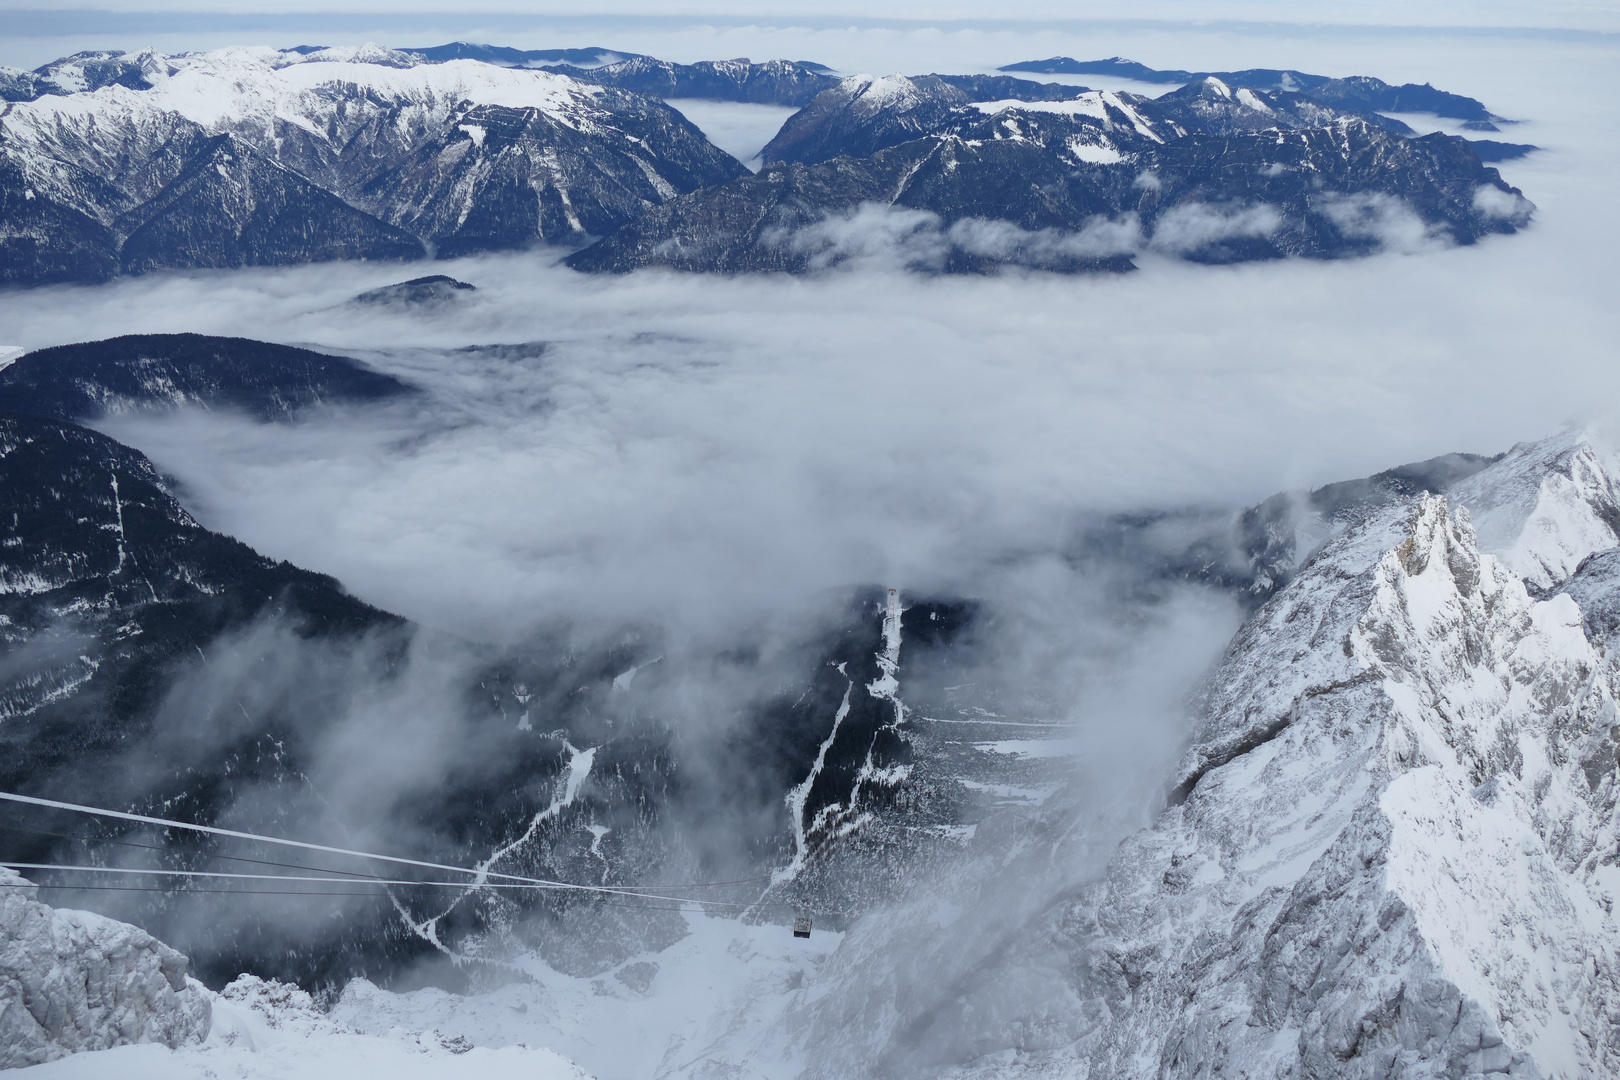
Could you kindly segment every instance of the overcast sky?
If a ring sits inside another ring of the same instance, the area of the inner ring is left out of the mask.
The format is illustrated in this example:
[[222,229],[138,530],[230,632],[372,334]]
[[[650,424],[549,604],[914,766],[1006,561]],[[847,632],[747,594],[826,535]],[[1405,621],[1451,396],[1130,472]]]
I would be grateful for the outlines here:
[[1620,0],[1227,0],[1215,4],[1190,0],[1135,0],[1128,4],[1081,0],[1039,0],[1013,5],[964,0],[835,0],[813,5],[800,0],[614,0],[606,3],[475,0],[461,7],[434,0],[98,0],[80,4],[47,4],[39,0],[0,0],[6,29],[0,35],[0,64],[31,67],[77,49],[158,47],[170,51],[235,44],[357,44],[369,41],[419,45],[459,39],[535,47],[593,44],[650,52],[683,61],[747,54],[724,49],[764,48],[761,34],[820,47],[819,61],[837,63],[824,41],[838,35],[933,37],[948,56],[952,38],[1051,34],[1055,39],[1201,29],[1239,32],[1257,41],[1332,28],[1355,35],[1387,36],[1393,29],[1446,28],[1478,34],[1533,27],[1543,35],[1620,35]]
[[985,3],[981,0],[886,0],[880,3],[832,0],[811,5],[802,0],[612,0],[608,2],[509,0],[480,0],[463,8],[440,0],[221,0],[99,0],[75,4],[45,4],[37,0],[0,0],[0,9],[69,11],[77,9],[124,12],[313,13],[359,12],[389,14],[499,12],[540,18],[561,15],[585,16],[740,17],[752,20],[822,20],[832,16],[874,19],[1020,21],[1068,21],[1134,19],[1171,19],[1204,22],[1230,20],[1295,23],[1608,28],[1616,16],[1617,6],[1605,0],[1345,0],[1224,0],[1215,4],[1190,0],[1136,0],[1129,4],[1099,0],[1028,0],[1014,5]]

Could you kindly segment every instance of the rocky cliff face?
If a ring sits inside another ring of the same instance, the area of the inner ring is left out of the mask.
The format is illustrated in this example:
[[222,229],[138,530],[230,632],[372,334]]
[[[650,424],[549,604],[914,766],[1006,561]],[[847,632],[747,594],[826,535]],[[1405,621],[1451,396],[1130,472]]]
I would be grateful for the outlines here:
[[0,1069],[17,1068],[58,1059],[68,1054],[152,1041],[173,1048],[201,1042],[209,1033],[211,1010],[206,990],[187,976],[188,959],[137,927],[83,911],[59,910],[37,901],[37,889],[13,871],[0,867]]

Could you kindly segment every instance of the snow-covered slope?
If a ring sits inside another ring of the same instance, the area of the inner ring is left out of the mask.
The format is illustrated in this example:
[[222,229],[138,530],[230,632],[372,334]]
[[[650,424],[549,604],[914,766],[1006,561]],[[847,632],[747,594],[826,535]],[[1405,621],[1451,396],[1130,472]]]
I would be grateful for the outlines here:
[[205,988],[186,977],[188,959],[139,928],[88,912],[56,909],[37,901],[37,889],[13,871],[0,866],[0,1069],[33,1065],[77,1052],[137,1043],[158,1043],[171,1048],[201,1041],[210,1025],[210,1006]]
[[1127,844],[1100,890],[1065,915],[1089,933],[1083,949],[1121,960],[1118,976],[1092,989],[1120,1012],[1087,1056],[1104,1075],[1194,1075],[1213,1058],[1250,1075],[1286,1075],[1291,1068],[1320,1075],[1456,1075],[1509,1069],[1573,1077],[1609,1073],[1620,1059],[1606,1019],[1620,1003],[1612,966],[1618,931],[1609,910],[1619,878],[1602,861],[1615,844],[1613,760],[1591,785],[1581,749],[1615,722],[1612,692],[1571,601],[1536,602],[1500,560],[1480,554],[1465,511],[1452,516],[1442,499],[1391,510],[1336,542],[1251,627],[1209,689],[1209,728],[1183,771],[1192,792],[1155,830]]
[[499,1049],[477,1048],[463,1036],[390,1024],[371,1036],[324,1014],[306,991],[246,974],[215,994],[187,975],[188,958],[137,927],[88,912],[58,909],[38,901],[36,887],[13,871],[0,866],[0,1070],[36,1066],[25,1075],[54,1078],[119,1076],[131,1079],[219,1076],[341,1078],[384,1070],[396,1077],[550,1080],[590,1080],[588,1074],[551,1050],[513,1044]]
[[1482,547],[1496,554],[1534,590],[1548,590],[1566,579],[1587,556],[1620,543],[1620,469],[1610,448],[1573,429],[1544,441],[1516,445],[1495,468],[1459,484],[1451,496],[1471,509]]
[[430,1028],[411,1030],[396,1026],[368,1035],[325,1015],[304,990],[245,974],[216,994],[194,985],[194,990],[211,1008],[212,1022],[205,1023],[206,1041],[172,1049],[156,1045],[129,1045],[60,1059],[18,1075],[41,1080],[97,1080],[114,1075],[130,1080],[211,1080],[222,1075],[253,1080],[295,1076],[309,1080],[347,1080],[357,1075],[386,1075],[399,1080],[589,1080],[590,1075],[552,1050],[518,1044],[496,1048],[476,1047],[464,1037]]

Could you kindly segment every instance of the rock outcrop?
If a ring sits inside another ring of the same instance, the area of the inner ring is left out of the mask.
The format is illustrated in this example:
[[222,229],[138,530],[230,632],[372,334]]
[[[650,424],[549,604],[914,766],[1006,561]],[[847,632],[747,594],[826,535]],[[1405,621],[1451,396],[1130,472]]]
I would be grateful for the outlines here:
[[188,959],[137,927],[88,912],[57,909],[38,901],[36,888],[13,871],[0,867],[0,1068],[16,1068],[54,1060],[71,1053],[145,1042],[161,1043],[172,1048],[201,1041],[208,1035],[211,1009],[206,989],[187,977]]

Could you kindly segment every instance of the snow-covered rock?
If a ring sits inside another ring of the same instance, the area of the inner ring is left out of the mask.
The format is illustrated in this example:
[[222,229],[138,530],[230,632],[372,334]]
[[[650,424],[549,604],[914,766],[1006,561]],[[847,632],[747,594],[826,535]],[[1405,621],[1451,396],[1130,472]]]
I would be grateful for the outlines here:
[[243,975],[218,994],[205,993],[213,1003],[213,1023],[205,1043],[173,1049],[157,1046],[131,1046],[77,1055],[37,1067],[26,1075],[39,1080],[95,1080],[114,1075],[127,1080],[213,1080],[222,1075],[251,1080],[296,1076],[303,1080],[351,1080],[356,1076],[384,1075],[396,1080],[591,1080],[590,1075],[552,1050],[518,1044],[492,1048],[475,1046],[466,1037],[433,1029],[409,1030],[397,1027],[372,1036],[324,1015],[307,993],[289,984]]
[[[1614,762],[1591,774],[1583,750],[1614,727],[1615,701],[1599,655],[1582,634],[1579,609],[1564,597],[1538,603],[1502,561],[1480,553],[1467,513],[1432,498],[1394,508],[1334,542],[1251,626],[1209,687],[1207,732],[1184,770],[1185,801],[1122,849],[1102,886],[1063,914],[1063,932],[1104,976],[1088,988],[1117,1019],[1096,1032],[1088,1058],[1095,1075],[1195,1076],[1216,1061],[1237,1075],[1462,1076],[1488,1072],[1573,1078],[1611,1073],[1620,1060],[1612,1023],[1620,998],[1613,966],[1620,939],[1611,911],[1615,886]],[[1406,539],[1385,549],[1391,529],[1405,529]]]
[[37,889],[13,871],[0,867],[0,1068],[15,1068],[50,1061],[78,1051],[100,1050],[132,1043],[159,1043],[171,1048],[202,1041],[210,1026],[210,1006],[205,988],[187,977],[188,959],[137,927],[88,912],[56,909],[37,900]]
[[1620,468],[1612,451],[1586,431],[1572,429],[1548,439],[1517,445],[1494,467],[1458,484],[1449,496],[1471,510],[1482,548],[1497,555],[1535,590],[1547,590],[1567,579],[1585,557],[1620,544]]

